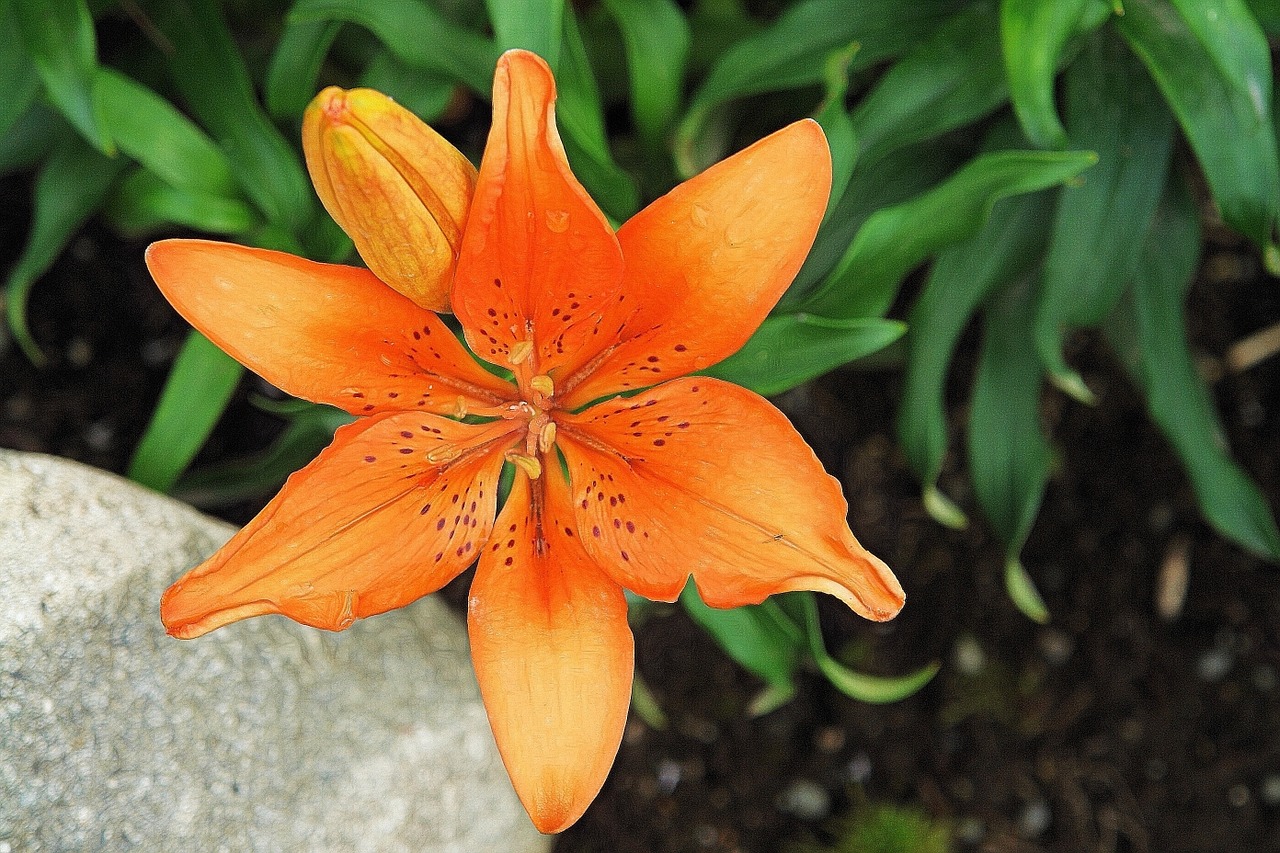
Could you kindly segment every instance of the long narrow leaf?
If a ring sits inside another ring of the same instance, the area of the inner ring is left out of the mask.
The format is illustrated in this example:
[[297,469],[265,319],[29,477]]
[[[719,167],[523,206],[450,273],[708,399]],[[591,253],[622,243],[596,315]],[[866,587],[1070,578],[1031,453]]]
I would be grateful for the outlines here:
[[485,98],[489,96],[494,68],[500,51],[494,42],[478,33],[454,24],[445,18],[430,4],[416,0],[382,0],[372,3],[361,0],[299,0],[289,13],[289,22],[343,21],[357,24],[369,30],[402,60],[411,65],[440,71],[460,80]]
[[841,366],[885,347],[901,336],[907,327],[899,322],[877,318],[834,320],[806,314],[785,314],[768,318],[741,350],[708,370],[708,374],[749,388],[763,395],[779,394]]
[[0,139],[4,138],[10,129],[28,109],[39,90],[40,79],[26,50],[13,8],[17,0],[0,0],[0,91],[6,94],[0,101]]
[[558,68],[565,0],[486,0],[497,43],[499,50],[522,48],[535,52],[548,62],[553,70]]
[[687,178],[718,159],[724,151],[699,145],[706,120],[715,109],[732,100],[754,94],[817,84],[821,81],[826,56],[855,42],[860,46],[853,69],[866,68],[903,52],[940,24],[947,16],[963,5],[955,0],[926,0],[906,4],[890,0],[865,0],[853,4],[843,0],[802,0],[789,8],[768,28],[735,44],[720,56],[695,95],[677,131],[676,156],[682,174]]
[[1042,368],[1030,334],[1036,300],[1032,278],[1025,277],[1006,288],[984,311],[986,326],[974,386],[969,425],[969,458],[976,497],[1006,548],[1006,585],[1016,605],[1035,621],[1046,621],[1048,614],[1018,556],[1038,512],[1050,473],[1050,449],[1040,426],[1039,405],[1042,382]]
[[1258,556],[1280,563],[1280,532],[1262,491],[1231,458],[1212,397],[1197,372],[1186,338],[1183,301],[1199,260],[1200,235],[1194,207],[1185,194],[1173,194],[1166,200],[1149,234],[1130,294],[1117,325],[1133,324],[1138,331],[1137,346],[1125,361],[1135,366],[1134,376],[1146,392],[1149,410],[1186,467],[1205,517],[1221,534]]
[[207,135],[163,98],[127,76],[104,67],[98,75],[97,96],[106,111],[106,125],[122,151],[175,188],[189,192],[238,199],[240,195],[228,157]]
[[168,0],[152,4],[153,21],[175,47],[167,66],[181,94],[196,117],[230,153],[238,184],[271,222],[295,234],[304,235],[317,213],[310,186],[296,151],[267,118],[258,102],[248,71],[214,0]]
[[756,703],[752,710],[757,714],[766,713],[789,700],[795,693],[794,677],[805,649],[804,634],[771,600],[758,605],[726,609],[711,608],[701,600],[693,583],[689,583],[679,598],[681,603],[694,621],[712,636],[733,660],[765,682],[768,687],[764,704]]
[[197,332],[192,331],[175,361],[150,422],[129,464],[128,477],[160,492],[168,492],[205,442],[229,401],[243,371],[239,364]]
[[26,49],[54,104],[87,141],[104,153],[111,154],[114,150],[112,139],[104,126],[102,110],[95,100],[94,88],[97,66],[97,50],[92,18],[85,0],[11,0],[11,9],[1,10],[14,13]]
[[929,664],[913,673],[897,677],[873,676],[853,671],[837,661],[829,654],[822,638],[816,601],[813,593],[803,592],[786,596],[787,606],[800,612],[811,655],[820,670],[830,683],[846,695],[860,701],[876,704],[896,702],[911,696],[927,685],[940,668],[938,663]]
[[1272,86],[1270,55],[1264,35],[1244,4],[1238,0],[1125,0],[1125,15],[1115,18],[1115,25],[1146,64],[1181,125],[1196,154],[1226,222],[1266,250],[1275,266],[1274,231],[1280,200],[1280,167],[1270,111]]
[[1042,189],[1070,179],[1097,161],[1092,152],[1038,152],[1002,151],[978,156],[943,183],[909,201],[876,212],[866,221],[821,289],[805,303],[805,309],[819,315],[836,318],[880,316],[889,308],[905,275],[931,255],[945,247],[979,233],[995,202],[1004,197]]
[[32,227],[26,243],[5,282],[5,309],[9,326],[15,339],[33,363],[41,365],[45,360],[29,331],[26,308],[31,287],[48,269],[77,231],[102,204],[123,163],[120,159],[109,158],[90,147],[79,136],[67,136],[40,168],[35,182]]
[[[931,507],[951,505],[932,491],[941,471],[947,444],[947,424],[944,389],[948,368],[958,339],[987,295],[1026,274],[1039,259],[1045,245],[1052,212],[1053,193],[1041,191],[1004,199],[996,204],[985,227],[977,236],[940,253],[907,319],[907,364],[898,424],[898,437],[907,457],[923,484]],[[944,512],[941,519],[953,526],[964,523],[958,508]]]
[[572,7],[566,8],[564,16],[564,40],[558,77],[559,89],[557,115],[564,133],[566,152],[576,174],[607,214],[619,222],[628,218],[639,208],[639,194],[634,180],[614,162],[605,133],[603,106]]
[[286,22],[283,32],[272,56],[265,83],[264,91],[266,106],[271,115],[277,119],[300,117],[317,90],[317,79],[325,58],[342,25],[341,21],[304,21],[292,20]]
[[850,115],[861,149],[860,159],[872,164],[890,151],[964,125],[986,115],[1007,100],[1008,92],[998,42],[998,19],[990,4],[978,3],[955,14],[893,66]]
[[683,95],[683,86],[690,41],[689,26],[680,8],[671,0],[605,0],[604,4],[621,31],[626,51],[633,117],[641,137],[649,146],[656,148],[661,145],[677,114]]
[[138,169],[121,181],[106,208],[106,213],[112,224],[123,233],[139,236],[176,225],[212,234],[246,235],[261,224],[260,218],[252,207],[242,200],[177,188],[145,169]]
[[1000,12],[1001,46],[1014,109],[1028,139],[1040,148],[1064,149],[1068,147],[1067,135],[1059,119],[1054,99],[1054,84],[1063,50],[1069,39],[1079,32],[1085,12],[1092,7],[1107,7],[1098,0],[1057,0],[1047,3],[1036,0],[1002,0]]
[[1063,188],[1047,256],[1035,326],[1036,343],[1040,357],[1056,385],[1085,402],[1092,398],[1081,378],[1067,366],[1062,353],[1062,340],[1069,329],[1096,325],[1110,312],[1133,274],[1166,177],[1173,137],[1173,119],[1141,63],[1118,40],[1104,33],[1093,37],[1066,75],[1067,116],[1072,147],[1097,151],[1099,160],[1078,185]]

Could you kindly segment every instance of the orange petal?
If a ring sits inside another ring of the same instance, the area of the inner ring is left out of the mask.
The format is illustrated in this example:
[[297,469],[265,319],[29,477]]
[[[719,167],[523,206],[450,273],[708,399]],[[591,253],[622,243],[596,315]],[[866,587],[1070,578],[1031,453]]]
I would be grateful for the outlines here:
[[738,350],[756,330],[796,275],[812,244],[829,198],[832,165],[825,138],[817,123],[807,119],[784,128],[688,180],[638,213],[618,231],[626,266],[623,294],[637,306],[621,334],[622,342],[564,402],[572,409],[611,392],[650,386],[712,365]]
[[578,415],[561,418],[558,442],[570,467],[575,512],[585,548],[616,581],[646,597],[673,601],[692,573],[704,601],[719,608],[758,603],[770,594],[805,589],[832,593],[868,619],[885,620],[899,612],[905,595],[889,568],[859,544],[846,525],[847,505],[838,483],[830,477],[784,416],[762,398],[737,386],[707,378],[687,378],[663,384],[631,398],[602,403]]
[[312,262],[283,253],[199,240],[166,240],[151,244],[146,253],[147,264],[160,289],[183,317],[227,353],[275,385],[296,396],[337,406],[355,414],[411,409],[441,413],[457,411],[459,396],[473,408],[494,405],[514,391],[511,386],[482,368],[435,315],[391,291],[367,270]]
[[476,175],[470,161],[421,120],[383,94],[369,89],[342,90],[331,86],[316,96],[304,114],[302,138],[308,168],[323,205],[352,239],[368,267],[387,284],[422,307],[434,310],[448,310],[450,285]]
[[517,792],[538,829],[545,833],[560,832],[578,819],[601,788],[617,753],[627,715],[634,667],[634,644],[626,619],[626,604],[621,589],[598,570],[579,545],[560,468],[554,465],[533,487],[541,508],[532,507],[529,479],[520,474],[496,524],[492,544],[482,554],[469,599],[469,629],[476,674],[499,749]]
[[346,629],[354,620],[403,606],[439,588],[472,563],[487,541],[493,522],[506,422],[472,426],[414,411],[377,416],[340,428],[332,445],[307,467],[294,474],[267,507],[213,556],[174,584],[161,599],[161,617],[170,634],[187,640],[248,616],[278,613],[308,625],[333,630]]
[[558,377],[572,373],[613,342],[622,322],[624,305],[618,303],[623,257],[607,220],[571,172],[554,120],[555,82],[545,62],[531,52],[512,50],[501,56],[495,73],[492,126],[484,154],[455,279],[453,309],[462,322],[473,350],[484,359],[513,368],[523,381],[539,372]]

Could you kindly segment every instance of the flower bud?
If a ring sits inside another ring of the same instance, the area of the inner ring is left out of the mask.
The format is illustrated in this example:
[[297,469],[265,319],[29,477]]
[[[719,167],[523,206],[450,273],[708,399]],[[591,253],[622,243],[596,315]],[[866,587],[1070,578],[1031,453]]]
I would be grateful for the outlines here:
[[307,165],[317,192],[327,210],[351,238],[364,262],[381,280],[422,307],[437,311],[448,311],[454,267],[476,179],[476,170],[458,150],[405,108],[375,90],[327,88],[314,99],[304,114],[303,142]]

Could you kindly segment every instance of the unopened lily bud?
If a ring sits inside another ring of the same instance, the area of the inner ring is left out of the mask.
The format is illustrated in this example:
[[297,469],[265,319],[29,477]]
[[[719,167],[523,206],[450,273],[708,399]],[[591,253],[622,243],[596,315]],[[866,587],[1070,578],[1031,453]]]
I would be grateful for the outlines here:
[[421,306],[435,311],[448,310],[453,271],[476,179],[476,170],[458,150],[405,108],[375,90],[328,88],[321,92],[305,111],[302,137],[308,169],[324,206],[351,238],[369,269],[388,285]]

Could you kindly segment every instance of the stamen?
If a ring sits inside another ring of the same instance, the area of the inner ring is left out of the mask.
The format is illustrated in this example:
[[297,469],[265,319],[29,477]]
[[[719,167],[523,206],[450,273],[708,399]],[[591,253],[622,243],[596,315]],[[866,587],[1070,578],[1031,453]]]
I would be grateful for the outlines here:
[[548,398],[553,397],[555,389],[553,379],[548,375],[544,374],[540,374],[530,379],[530,388]]
[[540,462],[536,457],[524,454],[514,450],[509,450],[504,456],[505,459],[519,467],[526,473],[531,480],[536,480],[542,475],[542,466]]
[[454,416],[459,419],[462,419],[466,417],[468,413],[468,407],[466,398],[460,395],[456,398],[453,412]]
[[512,365],[518,365],[524,362],[531,354],[533,350],[533,343],[529,340],[521,340],[513,345],[510,349],[507,360]]
[[555,421],[548,421],[541,429],[538,436],[538,447],[540,451],[544,453],[549,452],[555,443],[557,428]]

